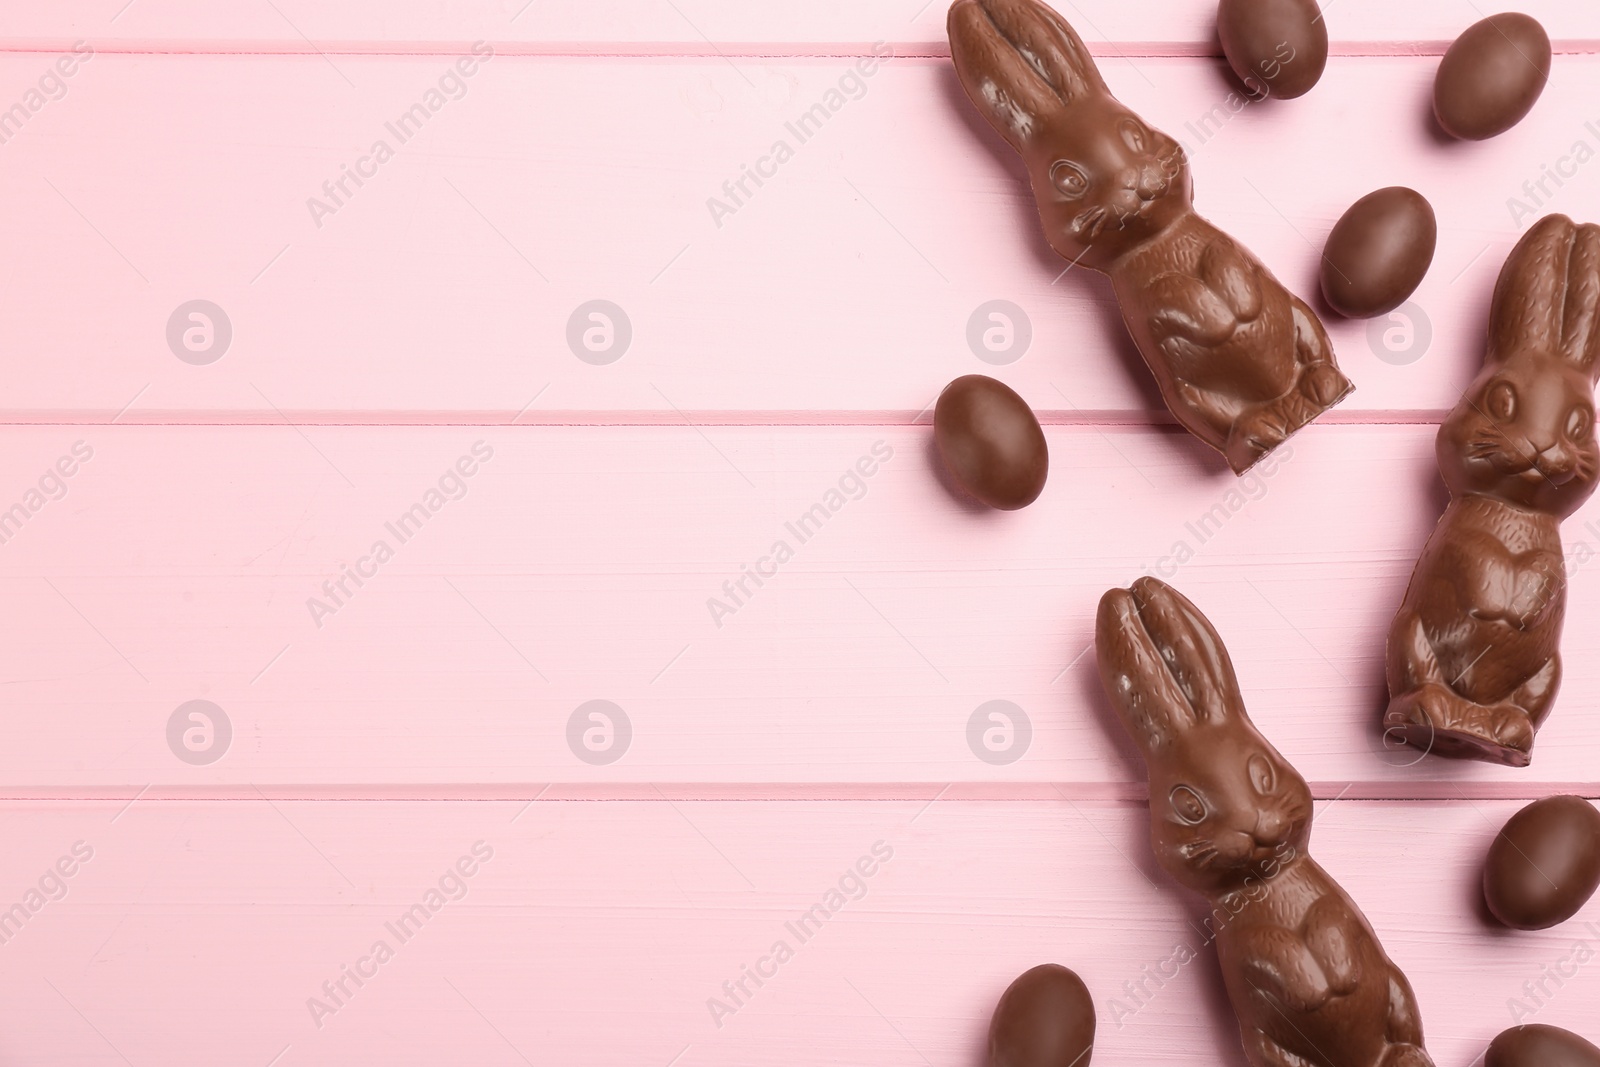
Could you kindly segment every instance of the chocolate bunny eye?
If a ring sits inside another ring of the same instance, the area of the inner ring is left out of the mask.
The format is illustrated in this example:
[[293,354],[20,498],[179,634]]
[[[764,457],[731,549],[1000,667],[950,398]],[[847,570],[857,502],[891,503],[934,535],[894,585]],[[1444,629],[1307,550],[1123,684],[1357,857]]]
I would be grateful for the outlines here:
[[1276,773],[1270,761],[1262,755],[1256,753],[1248,762],[1248,767],[1251,783],[1259,794],[1269,795],[1275,792],[1276,782]]
[[1170,799],[1173,809],[1182,821],[1190,825],[1196,825],[1206,818],[1206,807],[1194,790],[1186,785],[1180,785],[1173,788],[1170,795]]
[[1490,387],[1486,400],[1488,415],[1499,421],[1510,421],[1515,417],[1517,406],[1517,392],[1509,382],[1499,381]]
[[1592,435],[1593,425],[1593,412],[1583,404],[1573,408],[1568,417],[1566,428],[1567,439],[1577,442],[1587,441]]
[[1120,124],[1119,131],[1124,142],[1129,148],[1136,152],[1141,152],[1145,151],[1146,139],[1145,132],[1137,122],[1130,119],[1124,121]]
[[1068,199],[1079,199],[1087,192],[1089,181],[1087,174],[1081,166],[1071,161],[1063,160],[1055,163],[1051,170],[1051,180],[1059,192]]

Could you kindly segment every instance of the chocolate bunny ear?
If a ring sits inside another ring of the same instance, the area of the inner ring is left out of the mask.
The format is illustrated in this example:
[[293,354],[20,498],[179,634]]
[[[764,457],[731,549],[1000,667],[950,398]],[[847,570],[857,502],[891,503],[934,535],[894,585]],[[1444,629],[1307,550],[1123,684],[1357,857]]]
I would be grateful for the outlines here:
[[959,0],[949,9],[947,25],[954,64],[967,94],[1013,147],[1020,150],[1039,127],[1040,119],[1087,95],[1109,93],[1096,66],[1077,34],[1054,10],[1035,0]]
[[1183,732],[1202,724],[1219,724],[1246,716],[1235,673],[1224,644],[1210,623],[1188,599],[1158,579],[1143,577],[1130,590],[1114,589],[1102,596],[1097,617],[1096,646],[1102,684],[1125,725],[1149,758],[1178,745]]
[[1498,279],[1491,318],[1490,359],[1503,358],[1515,352],[1529,350],[1558,353],[1573,364],[1595,374],[1600,357],[1600,228],[1592,224],[1577,225],[1565,215],[1556,214],[1544,217],[1525,234],[1509,256]]

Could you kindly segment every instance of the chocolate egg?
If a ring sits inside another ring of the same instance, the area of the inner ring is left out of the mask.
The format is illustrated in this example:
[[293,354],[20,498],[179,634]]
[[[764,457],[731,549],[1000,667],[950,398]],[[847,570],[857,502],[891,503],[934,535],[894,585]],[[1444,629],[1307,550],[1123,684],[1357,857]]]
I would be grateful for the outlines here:
[[1507,926],[1525,930],[1545,929],[1565,921],[1577,913],[1600,886],[1600,811],[1581,797],[1559,795],[1534,802],[1516,813],[1507,823],[1491,846],[1484,872],[1484,895],[1491,912]]
[[1539,22],[1524,13],[1508,12],[1488,17],[1465,30],[1447,50],[1438,68],[1434,89],[1434,110],[1441,127],[1453,137],[1480,141],[1507,131],[1528,114],[1544,89],[1551,69],[1552,48],[1547,34]]
[[1324,70],[1329,52],[1329,37],[1316,0],[1221,0],[1218,11],[1218,36],[1230,66],[1247,87],[1258,94],[1291,99],[1305,94],[1318,82]]
[[1330,307],[1350,318],[1367,318],[1386,313],[1400,306],[1418,287],[1431,264],[1436,247],[1437,227],[1434,211],[1422,195],[1408,188],[1396,186],[1380,189],[1357,200],[1332,228],[1326,243],[1321,268],[1321,287]]
[[983,375],[968,375],[953,380],[940,395],[934,410],[935,439],[942,461],[960,486],[980,501],[1000,510],[1015,510],[1034,502],[1044,487],[1048,470],[1048,448],[1039,422],[1025,401],[1005,384]]
[[993,1015],[989,1035],[989,1067],[1089,1067],[1097,1022],[1091,997],[1083,981],[1072,971],[1054,963],[1032,968],[1017,978],[1001,997]]
[[1600,1048],[1571,1032],[1545,1024],[1527,1024],[1504,1031],[1491,1044],[1486,1055],[1485,1067],[1600,1067]]

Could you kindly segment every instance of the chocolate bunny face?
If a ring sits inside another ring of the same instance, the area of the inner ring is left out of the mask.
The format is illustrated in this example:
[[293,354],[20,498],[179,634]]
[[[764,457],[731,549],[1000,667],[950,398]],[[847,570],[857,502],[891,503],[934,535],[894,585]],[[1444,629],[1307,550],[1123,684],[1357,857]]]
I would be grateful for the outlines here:
[[1031,3],[1007,3],[1003,0],[959,0],[950,10],[950,47],[972,100],[979,101],[990,124],[1022,155],[1050,246],[1067,258],[1100,267],[1190,213],[1189,163],[1177,141],[1150,127],[1113,97],[1077,34],[1055,12]]
[[1532,228],[1509,257],[1497,284],[1491,321],[1490,345],[1485,365],[1442,428],[1437,444],[1441,471],[1453,495],[1477,494],[1561,518],[1572,514],[1594,492],[1600,472],[1600,448],[1595,439],[1594,375],[1600,348],[1600,226],[1577,226],[1563,216],[1549,216]]
[[[1183,149],[1167,135],[1145,125],[1137,116],[1111,98],[1086,103],[1082,111],[1107,115],[1090,119],[1090,136],[1062,139],[1076,150],[1030,168],[1030,177],[1050,242],[1058,253],[1073,259],[1105,261],[1161,232],[1192,210],[1190,177]],[[1113,136],[1104,136],[1105,129],[1116,130]]]
[[1527,509],[1567,517],[1595,492],[1600,449],[1595,440],[1593,386],[1588,372],[1547,354],[1516,353],[1505,361],[1488,365],[1469,388],[1442,428],[1437,447],[1441,472],[1452,493],[1485,495]]
[[1270,876],[1278,866],[1306,852],[1313,801],[1305,781],[1257,731],[1247,715],[1229,655],[1209,623],[1185,597],[1160,581],[1146,576],[1128,590],[1111,590],[1101,601],[1097,623],[1097,645],[1102,680],[1130,734],[1141,749],[1148,765],[1152,845],[1162,866],[1179,882],[1212,898]]
[[1098,268],[1192,212],[1192,192],[1186,156],[1172,137],[1151,128],[1110,94],[1094,63],[1073,29],[1046,7],[1003,0],[958,0],[949,13],[951,49],[968,92],[992,125],[1023,156],[1048,241],[1060,255]]

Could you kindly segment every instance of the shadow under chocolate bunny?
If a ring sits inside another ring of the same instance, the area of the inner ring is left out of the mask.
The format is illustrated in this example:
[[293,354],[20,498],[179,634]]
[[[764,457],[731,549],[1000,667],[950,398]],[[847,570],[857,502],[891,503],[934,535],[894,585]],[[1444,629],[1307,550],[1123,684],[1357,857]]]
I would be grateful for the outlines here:
[[[1392,766],[1409,767],[1423,765],[1431,760],[1431,752],[1398,743],[1381,721],[1390,697],[1384,645],[1381,640],[1372,643],[1369,658],[1364,662],[1361,677],[1362,709],[1372,709],[1366,731],[1380,760]],[[1433,449],[1418,456],[1407,472],[1408,500],[1415,502],[1408,506],[1420,514],[1432,517],[1442,513],[1450,501],[1449,491],[1439,473]],[[1399,547],[1401,560],[1412,560],[1419,556],[1433,531],[1432,519],[1419,529],[1416,539]],[[1399,611],[1411,575],[1408,571],[1396,586],[1392,605],[1395,612]]]

